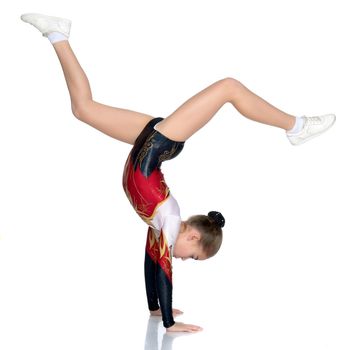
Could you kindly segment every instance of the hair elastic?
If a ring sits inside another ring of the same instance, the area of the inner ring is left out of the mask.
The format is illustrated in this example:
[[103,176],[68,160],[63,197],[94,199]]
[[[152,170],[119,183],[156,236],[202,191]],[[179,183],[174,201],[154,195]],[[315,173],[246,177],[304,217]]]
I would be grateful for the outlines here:
[[208,213],[208,217],[212,218],[218,226],[222,227],[220,228],[224,227],[225,223],[225,219],[221,213],[216,211],[211,211]]

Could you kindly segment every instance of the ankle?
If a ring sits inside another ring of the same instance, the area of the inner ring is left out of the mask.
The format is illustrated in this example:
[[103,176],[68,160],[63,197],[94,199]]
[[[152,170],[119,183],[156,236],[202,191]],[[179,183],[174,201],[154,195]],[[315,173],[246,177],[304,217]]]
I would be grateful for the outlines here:
[[300,117],[293,117],[294,120],[292,126],[290,128],[286,129],[286,132],[288,132],[288,134],[292,134],[297,133],[301,131],[303,127],[305,122],[305,118],[302,116]]
[[284,127],[285,131],[288,131],[292,129],[295,125],[296,121],[296,117],[294,116],[288,116],[286,119]]

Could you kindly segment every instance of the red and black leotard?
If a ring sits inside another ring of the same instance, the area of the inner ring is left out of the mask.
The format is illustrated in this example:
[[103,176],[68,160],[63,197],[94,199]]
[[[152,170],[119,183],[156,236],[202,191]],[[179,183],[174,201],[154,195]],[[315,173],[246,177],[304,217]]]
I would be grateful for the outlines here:
[[181,220],[179,206],[170,192],[160,168],[163,161],[169,160],[177,156],[184,147],[184,143],[171,140],[160,133],[153,127],[164,118],[153,118],[146,126],[136,140],[126,162],[123,175],[123,187],[130,202],[140,217],[149,225],[146,244],[145,261],[145,277],[148,305],[150,310],[159,310],[158,299],[160,304],[164,327],[170,327],[175,323],[172,314],[172,250],[180,228]]

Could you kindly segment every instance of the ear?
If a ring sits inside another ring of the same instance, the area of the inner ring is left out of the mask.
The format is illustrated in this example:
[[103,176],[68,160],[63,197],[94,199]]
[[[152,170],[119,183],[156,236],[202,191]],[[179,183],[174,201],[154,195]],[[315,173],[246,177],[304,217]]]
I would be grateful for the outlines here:
[[190,232],[189,233],[189,237],[188,235],[189,240],[195,240],[199,241],[201,239],[201,235],[198,230],[197,230],[193,228],[192,228]]

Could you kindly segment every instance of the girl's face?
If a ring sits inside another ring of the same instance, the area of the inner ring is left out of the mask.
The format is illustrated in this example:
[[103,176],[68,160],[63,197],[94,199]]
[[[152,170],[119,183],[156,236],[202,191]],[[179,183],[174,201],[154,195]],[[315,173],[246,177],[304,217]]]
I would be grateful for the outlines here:
[[173,258],[180,258],[183,260],[190,258],[197,260],[202,260],[206,259],[206,255],[203,251],[199,243],[201,236],[199,232],[194,228],[187,226],[186,230],[180,230],[180,232],[175,243],[173,251]]

